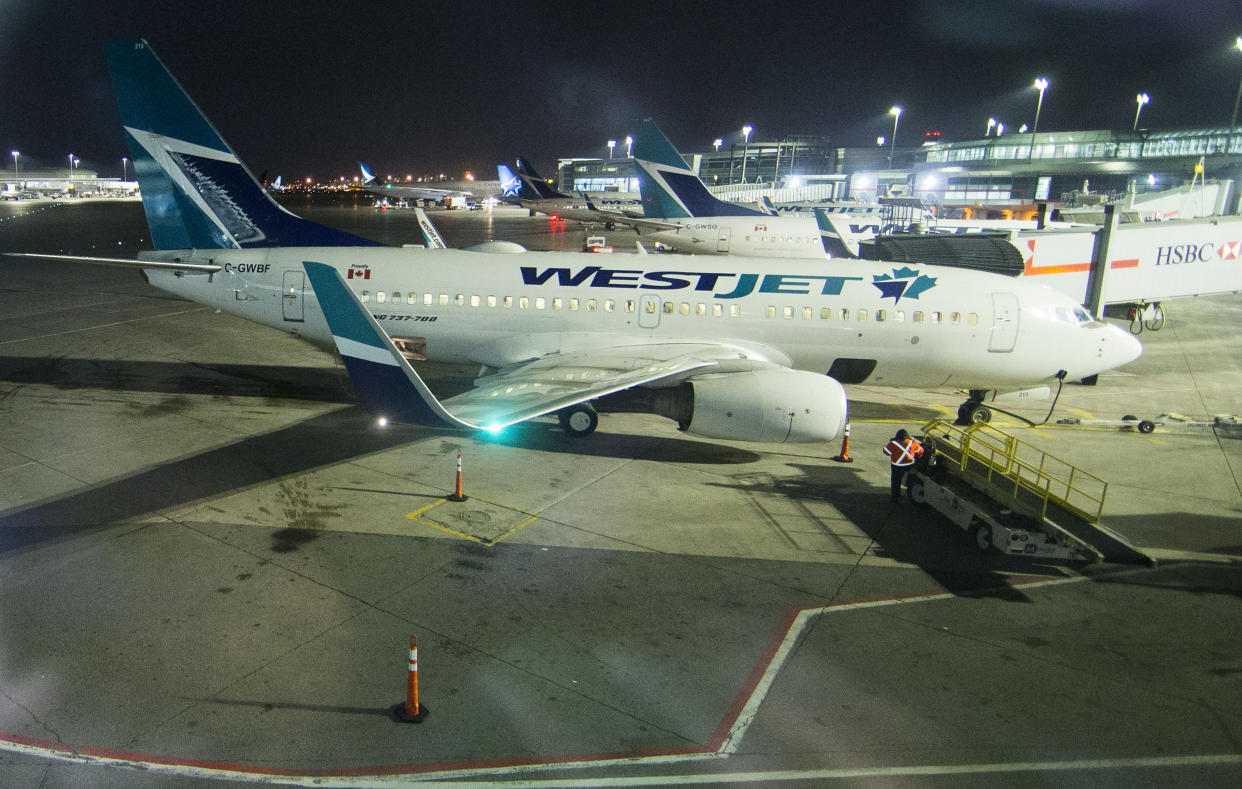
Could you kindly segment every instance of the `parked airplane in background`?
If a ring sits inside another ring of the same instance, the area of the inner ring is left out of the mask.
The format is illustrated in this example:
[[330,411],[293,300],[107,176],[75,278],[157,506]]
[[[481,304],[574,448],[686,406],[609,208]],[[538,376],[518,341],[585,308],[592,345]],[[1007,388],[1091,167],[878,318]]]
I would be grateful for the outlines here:
[[[571,196],[559,191],[540,176],[526,158],[517,158],[516,172],[503,163],[497,166],[503,194],[506,199],[530,210],[532,217],[536,212],[545,214],[557,219],[566,219],[604,225],[606,229],[612,230],[614,222],[611,214],[619,212],[630,212],[634,216],[641,216],[641,203],[632,193],[610,192],[583,193],[577,196]],[[603,207],[607,211],[600,212],[596,207]]]
[[633,159],[638,173],[643,209],[643,219],[617,217],[616,221],[633,225],[639,232],[680,251],[702,254],[725,254],[766,257],[826,259],[827,255],[820,237],[820,228],[813,216],[793,214],[780,216],[720,200],[712,195],[653,121],[648,119],[640,122],[634,133]]
[[434,181],[434,186],[429,185],[380,181],[365,163],[359,162],[362,178],[362,188],[372,194],[383,197],[410,200],[423,200],[440,202],[450,208],[466,205],[469,200],[481,200],[491,196],[500,190],[499,182],[476,181],[470,179],[462,181]]
[[[656,388],[656,412],[675,419],[685,432],[711,438],[764,441],[825,441],[839,434],[847,417],[843,382],[982,390],[1045,384],[1059,377],[1084,378],[1129,362],[1142,351],[1134,337],[1088,317],[1072,300],[1031,284],[979,272],[851,261],[638,256],[606,267],[575,253],[529,252],[512,258],[453,249],[389,248],[296,217],[272,202],[142,39],[109,42],[107,52],[130,150],[140,176],[154,250],[135,261],[52,256],[61,259],[138,264],[152,285],[197,302],[339,348],[361,402],[379,416],[414,422],[491,430],[552,413],[570,434],[587,435],[598,425],[592,399],[641,385]],[[472,392],[440,400],[425,386],[407,360],[408,355],[485,366]]]

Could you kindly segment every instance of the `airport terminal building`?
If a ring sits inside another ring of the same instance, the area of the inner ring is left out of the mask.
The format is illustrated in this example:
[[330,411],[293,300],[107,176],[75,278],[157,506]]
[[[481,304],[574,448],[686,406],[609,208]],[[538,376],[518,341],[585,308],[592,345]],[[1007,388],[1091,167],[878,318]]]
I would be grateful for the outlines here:
[[[956,142],[928,142],[918,147],[831,147],[826,137],[797,136],[684,155],[688,164],[714,192],[728,199],[748,201],[765,194],[774,200],[831,200],[869,202],[888,196],[916,196],[945,214],[972,218],[1020,218],[1034,215],[1038,203],[1048,202],[1063,206],[1116,201],[1125,195],[1174,189],[1210,180],[1224,183],[1223,213],[1240,213],[1239,185],[1242,181],[1242,128],[1217,127],[1166,131],[1080,131],[1010,134]],[[637,191],[636,175],[628,158],[560,160],[559,183],[576,191]]]

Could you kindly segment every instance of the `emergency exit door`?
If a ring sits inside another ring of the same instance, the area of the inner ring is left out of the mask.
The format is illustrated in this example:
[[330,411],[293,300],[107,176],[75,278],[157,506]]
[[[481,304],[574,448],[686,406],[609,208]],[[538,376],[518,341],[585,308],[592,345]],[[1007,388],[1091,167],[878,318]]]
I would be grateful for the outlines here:
[[992,294],[994,313],[993,323],[989,345],[989,352],[1011,352],[1014,348],[1018,332],[1019,308],[1017,297],[1010,293],[997,292]]
[[286,270],[283,276],[282,303],[283,320],[291,322],[304,322],[304,311],[303,296],[305,284],[305,272],[298,270]]

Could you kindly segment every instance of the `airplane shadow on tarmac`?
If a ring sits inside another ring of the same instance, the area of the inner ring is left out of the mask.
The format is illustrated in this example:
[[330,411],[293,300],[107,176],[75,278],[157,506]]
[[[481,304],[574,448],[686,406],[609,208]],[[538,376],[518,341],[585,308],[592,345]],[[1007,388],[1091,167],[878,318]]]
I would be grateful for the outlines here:
[[172,461],[76,492],[0,514],[0,555],[75,536],[144,515],[185,504],[391,448],[413,440],[409,430],[375,430],[373,419],[358,407],[333,411],[266,434],[249,437],[235,443]]

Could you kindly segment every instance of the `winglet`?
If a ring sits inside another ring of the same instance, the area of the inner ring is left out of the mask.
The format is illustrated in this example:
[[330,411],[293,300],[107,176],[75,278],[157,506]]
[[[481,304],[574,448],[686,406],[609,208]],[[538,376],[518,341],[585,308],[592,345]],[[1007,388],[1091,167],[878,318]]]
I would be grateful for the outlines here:
[[332,266],[306,260],[303,265],[360,401],[367,410],[379,417],[399,422],[473,429],[479,427],[456,418],[446,410],[397,349],[388,336],[369,313]]
[[446,249],[447,245],[437,228],[433,224],[424,210],[420,207],[414,209],[420,229],[426,242],[425,246],[429,249]]

